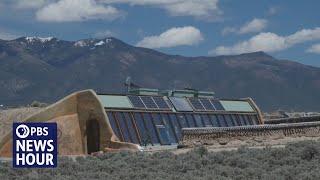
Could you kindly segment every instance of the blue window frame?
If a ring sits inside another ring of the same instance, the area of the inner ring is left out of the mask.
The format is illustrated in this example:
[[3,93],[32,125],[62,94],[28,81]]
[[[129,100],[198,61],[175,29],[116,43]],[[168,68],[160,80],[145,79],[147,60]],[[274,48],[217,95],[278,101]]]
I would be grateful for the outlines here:
[[238,114],[238,119],[240,120],[241,126],[245,126],[246,125],[245,121],[243,117],[244,116],[240,114],[239,116]]
[[155,144],[159,144],[160,143],[158,137],[158,133],[157,135],[156,130],[152,120],[151,114],[149,113],[143,113],[143,118],[149,133],[150,133],[151,138],[153,143]]
[[236,127],[237,126],[241,126],[241,125],[236,116],[237,115],[232,114],[231,117]]
[[189,127],[186,119],[184,115],[185,114],[177,114],[177,116],[179,123],[181,126],[181,128],[185,128]]
[[217,117],[219,121],[219,123],[221,126],[222,127],[227,127],[227,125],[223,116],[224,115],[218,114]]
[[178,142],[178,138],[175,132],[175,129],[170,121],[169,115],[167,114],[161,114],[161,115],[163,119],[164,124],[168,133],[169,133],[169,137],[171,142],[176,143]]
[[224,116],[224,117],[228,127],[230,127],[235,126],[235,125],[231,117],[231,115],[227,114],[225,115]]
[[258,119],[256,115],[252,115],[251,118],[252,121],[252,125],[256,125],[259,124]]
[[246,121],[248,125],[252,125],[253,124],[251,120],[251,117],[250,119],[248,115],[243,115],[244,120],[245,118],[245,123]]
[[178,140],[180,140],[182,135],[181,134],[181,128],[177,119],[176,115],[174,114],[169,114],[169,117],[175,133]]
[[156,125],[157,131],[158,131],[161,142],[161,145],[170,145],[171,143],[171,141],[170,141],[168,133],[164,125]]
[[124,114],[126,121],[127,125],[130,135],[132,142],[136,144],[139,144],[138,136],[135,130],[136,129],[134,125],[133,126],[133,121],[130,114],[126,112],[125,114],[124,112]]
[[221,127],[221,126],[217,117],[218,116],[211,114],[213,115],[209,115],[212,123],[214,127]]
[[141,140],[141,145],[143,145],[143,143],[149,143],[153,144],[152,141],[152,140],[151,136],[146,127],[141,114],[139,113],[134,113],[134,119],[136,123],[139,133]]
[[204,123],[204,127],[212,127],[212,124],[208,115],[206,114],[202,114],[201,117]]
[[120,132],[119,131],[119,127],[118,129],[117,123],[114,118],[112,113],[110,112],[107,113],[110,124],[116,136],[121,140],[122,138],[122,136]]
[[193,116],[196,123],[197,127],[205,127],[203,123],[200,115],[198,114],[194,114]]
[[190,128],[191,127],[196,127],[194,120],[191,114],[185,114],[187,122]]
[[132,142],[130,137],[129,132],[127,127],[125,117],[124,119],[123,113],[117,112],[115,112],[115,115],[119,123],[121,131],[123,136],[123,140],[126,142]]

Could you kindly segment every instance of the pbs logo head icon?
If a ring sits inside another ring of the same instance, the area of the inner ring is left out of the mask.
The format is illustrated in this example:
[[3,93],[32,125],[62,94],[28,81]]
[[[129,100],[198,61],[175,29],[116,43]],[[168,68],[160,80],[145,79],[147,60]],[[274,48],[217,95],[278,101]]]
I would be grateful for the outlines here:
[[24,124],[20,124],[16,129],[16,132],[15,132],[18,137],[22,139],[27,138],[29,136],[30,130],[28,126]]

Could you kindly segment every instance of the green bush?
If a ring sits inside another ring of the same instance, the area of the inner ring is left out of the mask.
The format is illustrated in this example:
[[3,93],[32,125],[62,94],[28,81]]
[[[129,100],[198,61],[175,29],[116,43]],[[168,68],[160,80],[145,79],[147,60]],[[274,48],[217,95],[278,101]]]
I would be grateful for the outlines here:
[[308,141],[304,142],[289,144],[284,148],[273,148],[267,147],[263,149],[254,149],[242,147],[235,151],[211,152],[204,147],[199,147],[187,153],[177,155],[167,151],[153,153],[139,152],[134,153],[130,152],[109,153],[96,157],[91,156],[72,159],[65,157],[59,159],[57,169],[15,169],[11,168],[11,162],[4,162],[0,163],[0,179],[43,179],[47,180],[54,179],[68,180],[75,179],[79,180],[90,179],[126,180],[143,179],[161,180],[164,179],[181,179],[186,180],[201,179],[205,180],[218,179],[226,180],[233,179],[239,180],[246,179],[284,180],[299,179],[320,179],[320,142],[316,141]]
[[33,101],[30,106],[33,107],[44,107],[49,106],[45,103],[44,103],[37,101]]

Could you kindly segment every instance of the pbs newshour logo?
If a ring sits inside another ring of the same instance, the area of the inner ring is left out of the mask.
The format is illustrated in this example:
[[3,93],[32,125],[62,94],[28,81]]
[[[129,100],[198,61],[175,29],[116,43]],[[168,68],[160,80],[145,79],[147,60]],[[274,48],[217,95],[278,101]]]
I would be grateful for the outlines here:
[[20,167],[51,168],[57,166],[57,123],[13,123],[13,167],[19,168]]

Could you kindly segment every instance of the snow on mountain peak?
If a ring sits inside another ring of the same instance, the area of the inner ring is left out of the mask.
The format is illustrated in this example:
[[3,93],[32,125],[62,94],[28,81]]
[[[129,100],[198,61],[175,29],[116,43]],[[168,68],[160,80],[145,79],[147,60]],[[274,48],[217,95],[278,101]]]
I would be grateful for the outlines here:
[[94,46],[100,46],[105,44],[106,43],[102,40],[94,44]]
[[87,43],[85,41],[81,40],[80,40],[76,42],[75,41],[74,46],[78,47],[82,47],[87,46]]
[[27,37],[24,39],[31,43],[37,41],[39,41],[43,43],[51,41],[51,40],[55,38],[52,37]]
[[82,47],[89,46],[92,48],[97,46],[101,46],[109,43],[113,40],[111,38],[107,38],[103,40],[93,40],[95,39],[82,40],[76,41],[74,44],[74,46],[78,47]]

